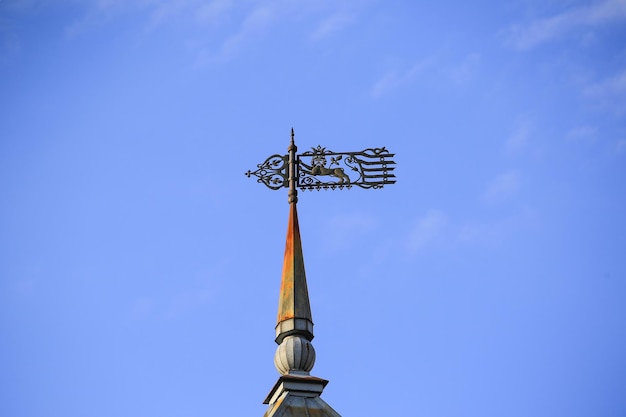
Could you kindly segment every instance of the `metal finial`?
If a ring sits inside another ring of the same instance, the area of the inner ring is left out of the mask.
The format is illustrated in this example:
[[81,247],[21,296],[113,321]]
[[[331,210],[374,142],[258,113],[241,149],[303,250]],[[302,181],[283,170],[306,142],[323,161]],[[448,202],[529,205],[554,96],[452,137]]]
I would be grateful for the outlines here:
[[298,173],[296,159],[296,155],[297,147],[295,144],[295,136],[293,126],[291,132],[291,142],[288,148],[289,154],[288,170],[289,168],[289,182],[288,203],[297,203],[298,199],[297,194],[297,187],[296,189]]
[[253,175],[257,177],[257,181],[264,184],[271,189],[288,188],[289,203],[298,202],[297,189],[306,190],[349,189],[355,186],[367,189],[378,189],[396,182],[396,178],[393,172],[395,168],[395,162],[391,159],[396,155],[389,152],[385,147],[379,148],[368,148],[359,152],[334,152],[320,146],[300,154],[296,154],[295,136],[293,127],[291,133],[291,139],[287,155],[273,155],[266,159],[264,163],[258,165],[255,171],[249,171],[244,174],[249,177]]

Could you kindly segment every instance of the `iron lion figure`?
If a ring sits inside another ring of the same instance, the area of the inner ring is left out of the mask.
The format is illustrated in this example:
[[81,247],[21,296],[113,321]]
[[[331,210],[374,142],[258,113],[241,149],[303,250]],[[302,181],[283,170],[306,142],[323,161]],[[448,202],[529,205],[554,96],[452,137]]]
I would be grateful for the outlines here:
[[349,183],[350,179],[348,175],[346,175],[343,168],[327,168],[320,165],[316,165],[311,169],[311,174],[315,176],[322,175],[326,175],[335,177],[339,179],[339,184]]

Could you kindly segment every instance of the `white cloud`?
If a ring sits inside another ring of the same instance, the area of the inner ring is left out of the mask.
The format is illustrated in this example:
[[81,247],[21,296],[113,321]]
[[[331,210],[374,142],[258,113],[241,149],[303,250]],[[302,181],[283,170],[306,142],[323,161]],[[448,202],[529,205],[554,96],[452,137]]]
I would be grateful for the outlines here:
[[514,25],[507,30],[505,36],[507,43],[518,49],[527,49],[562,36],[581,28],[586,29],[612,22],[626,19],[626,0],[605,0],[596,2],[588,6],[579,6],[547,18],[539,19],[524,25]]
[[473,78],[477,71],[480,64],[481,58],[480,54],[474,53],[466,57],[464,61],[456,67],[449,70],[449,74],[452,82],[458,85],[465,85]]
[[221,264],[214,267],[213,270],[199,274],[198,278],[194,280],[187,277],[181,281],[185,286],[169,293],[157,295],[144,295],[136,298],[129,307],[129,317],[133,320],[144,320],[152,318],[160,319],[164,318],[171,319],[176,319],[201,308],[214,301],[219,291],[219,281],[213,277],[219,275],[216,271],[221,271],[229,260],[224,260]]
[[596,127],[583,125],[575,127],[569,130],[566,135],[567,139],[573,142],[591,142],[596,140],[598,134],[598,130]]
[[328,238],[326,242],[326,249],[333,251],[345,248],[352,245],[376,228],[378,224],[377,219],[372,215],[364,213],[351,213],[347,214],[340,214],[336,215],[329,220],[326,225],[327,229],[325,233]]
[[458,233],[458,239],[461,244],[472,244],[493,242],[497,242],[501,237],[501,228],[495,223],[488,223],[468,222],[461,227]]
[[131,309],[131,318],[138,320],[143,320],[149,317],[154,314],[155,308],[155,300],[151,297],[146,296],[138,298],[134,302],[134,304]]
[[[319,12],[318,6],[297,4],[286,0],[275,0],[271,1],[256,2],[255,6],[248,10],[243,11],[244,18],[234,32],[227,36],[218,47],[210,46],[206,44],[199,47],[197,56],[196,65],[201,66],[211,63],[228,61],[239,52],[244,45],[252,40],[260,37],[273,26],[290,19],[301,19],[312,14]],[[326,36],[332,31],[340,29],[341,24],[345,25],[350,14],[343,12],[332,15],[326,27],[317,27],[321,31],[318,36]]]
[[[85,15],[68,25],[66,30],[67,36],[74,36],[127,14],[135,14],[145,22],[139,28],[145,32],[149,32],[157,28],[175,23],[177,28],[185,28],[184,39],[181,43],[189,48],[191,53],[195,55],[196,66],[203,66],[209,63],[219,63],[229,61],[247,44],[256,39],[262,39],[265,33],[284,22],[303,20],[322,15],[330,16],[321,22],[311,36],[312,40],[329,36],[349,24],[355,19],[358,9],[364,7],[350,2],[322,1],[310,3],[300,3],[289,0],[256,0],[240,2],[233,0],[97,0],[87,3]],[[221,33],[207,32],[206,28],[220,26]]]
[[521,174],[515,170],[509,170],[498,175],[489,182],[483,195],[483,199],[488,203],[493,204],[498,204],[507,200],[518,192],[521,184]]
[[271,24],[280,19],[287,10],[280,7],[278,2],[266,2],[254,8],[247,13],[235,32],[225,38],[219,46],[215,47],[204,44],[198,47],[196,62],[196,67],[201,67],[208,64],[226,62],[236,55],[243,45],[256,37],[259,37]]
[[183,275],[169,281],[171,285],[166,288],[156,289],[152,294],[144,294],[136,297],[128,307],[128,317],[133,320],[161,319],[175,320],[204,307],[214,302],[221,292],[222,278],[227,275],[224,271],[232,269],[233,259],[229,257],[224,257],[209,265],[205,269],[196,271],[193,275]]
[[213,288],[207,286],[205,287],[193,290],[184,291],[177,294],[170,300],[165,312],[166,317],[173,319],[193,311],[208,303],[215,298],[216,292]]
[[[431,209],[415,221],[414,226],[410,229],[406,246],[409,253],[415,254],[428,248],[443,248],[447,250],[460,246],[479,244],[484,245],[496,245],[515,235],[518,231],[534,227],[536,220],[535,212],[530,206],[522,204],[507,214],[501,213],[496,216],[492,213],[484,220],[471,219],[471,218],[452,221],[440,210]],[[510,188],[510,175],[503,175],[495,182],[500,184],[502,190]]]
[[531,125],[529,121],[525,120],[519,123],[517,127],[507,140],[505,143],[505,154],[509,156],[516,155],[524,151],[528,147],[529,139],[531,131]]
[[196,19],[200,22],[208,23],[212,24],[217,22],[225,17],[229,11],[233,8],[233,0],[215,0],[201,4],[195,12]]
[[310,37],[314,40],[318,40],[327,37],[332,34],[342,29],[350,24],[355,20],[353,14],[342,12],[338,12],[323,20],[317,27],[313,32]]
[[410,252],[416,252],[429,245],[441,242],[445,230],[448,223],[446,216],[441,211],[432,209],[418,219],[410,233],[407,246]]
[[396,70],[391,70],[384,75],[376,82],[375,82],[370,91],[372,97],[376,98],[389,93],[394,90],[410,85],[415,79],[415,78],[432,64],[432,59],[426,59],[415,64],[407,70],[403,72],[400,72]]
[[487,245],[498,245],[509,236],[514,236],[521,230],[527,230],[535,226],[536,222],[536,214],[531,207],[525,205],[520,207],[514,212],[506,216],[492,219],[488,221],[480,221],[470,220],[466,222],[460,228],[457,235],[459,243],[466,245],[486,244]]
[[97,26],[125,14],[136,13],[145,20],[145,24],[142,29],[152,30],[160,26],[166,25],[177,19],[186,20],[194,23],[205,24],[214,24],[222,15],[228,11],[232,2],[231,0],[214,0],[210,1],[200,0],[138,0],[134,1],[120,0],[98,0],[88,4],[86,13],[79,19],[70,24],[65,32],[70,36],[74,36],[88,30],[93,26]]
[[235,52],[243,42],[251,38],[270,25],[273,21],[278,19],[280,13],[276,8],[271,5],[262,5],[249,12],[240,27],[239,31],[227,39],[222,45],[222,55],[225,57],[229,57]]
[[87,11],[84,16],[74,21],[66,27],[65,32],[67,36],[71,37],[76,36],[86,31],[90,28],[101,24],[124,9],[125,3],[119,0],[98,0],[89,4],[88,3]]
[[620,73],[610,78],[587,85],[583,90],[583,95],[588,98],[598,103],[601,107],[605,108],[618,115],[622,115],[626,113],[626,69]]
[[29,295],[33,293],[34,292],[37,285],[37,281],[35,279],[29,278],[19,280],[15,285],[15,288],[17,292],[21,295]]
[[152,28],[162,25],[172,20],[176,16],[182,13],[184,8],[188,5],[188,1],[184,0],[172,0],[167,2],[156,2],[149,14],[149,27]]

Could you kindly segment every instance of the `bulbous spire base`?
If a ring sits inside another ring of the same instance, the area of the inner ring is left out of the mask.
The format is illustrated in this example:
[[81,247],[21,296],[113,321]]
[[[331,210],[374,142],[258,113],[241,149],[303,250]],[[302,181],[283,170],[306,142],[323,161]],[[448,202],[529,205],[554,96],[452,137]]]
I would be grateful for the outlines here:
[[303,374],[308,375],[314,366],[316,355],[312,343],[304,337],[297,335],[293,335],[285,337],[281,344],[277,347],[274,358],[274,364],[281,375],[292,374]]

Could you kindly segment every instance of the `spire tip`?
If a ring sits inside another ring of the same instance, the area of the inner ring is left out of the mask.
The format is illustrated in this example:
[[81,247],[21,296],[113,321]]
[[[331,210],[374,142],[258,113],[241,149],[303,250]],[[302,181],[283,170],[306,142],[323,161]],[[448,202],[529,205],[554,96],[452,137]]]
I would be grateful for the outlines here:
[[297,147],[294,138],[295,136],[293,126],[291,129],[291,142],[288,148],[289,156],[288,155],[289,173],[289,187],[288,200],[289,204],[296,203],[298,202],[296,185],[297,179],[297,161],[296,155]]

